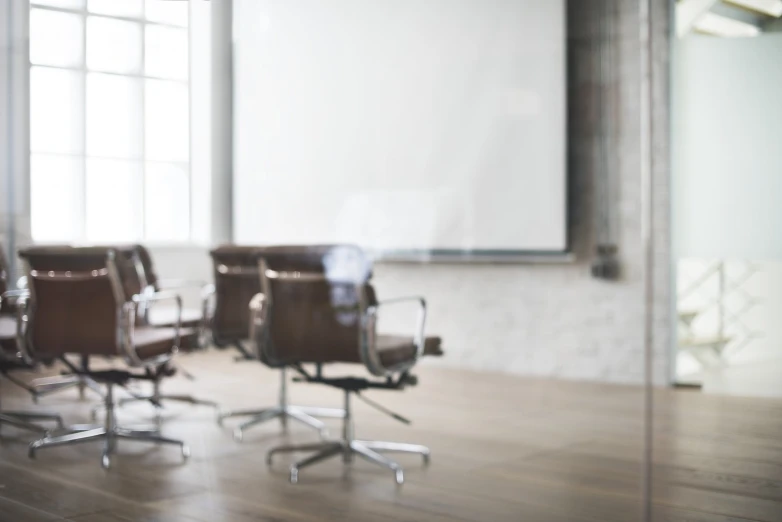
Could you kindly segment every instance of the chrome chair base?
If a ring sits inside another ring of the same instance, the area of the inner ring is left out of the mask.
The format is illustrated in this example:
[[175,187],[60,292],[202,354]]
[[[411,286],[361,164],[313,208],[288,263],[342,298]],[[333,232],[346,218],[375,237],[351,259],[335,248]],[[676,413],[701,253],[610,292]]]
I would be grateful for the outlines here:
[[167,401],[187,403],[193,405],[210,406],[208,407],[219,408],[218,404],[213,401],[198,399],[188,395],[181,395],[159,394],[157,395],[152,394],[139,396],[123,398],[118,403],[119,406],[123,406],[129,403],[136,402],[148,401],[154,404],[155,402],[160,403]]
[[78,387],[80,399],[84,399],[86,389],[90,389],[102,397],[103,393],[99,384],[89,377],[78,375],[63,375],[36,379],[31,382],[28,389],[32,395],[34,403],[37,403],[39,398],[70,388]]
[[83,426],[73,427],[65,434],[53,436],[47,435],[29,445],[28,455],[31,459],[35,459],[37,451],[41,449],[87,442],[104,441],[104,449],[101,460],[101,466],[105,469],[109,469],[111,464],[111,456],[116,450],[118,440],[130,440],[170,445],[176,445],[180,447],[183,458],[187,459],[190,455],[190,448],[182,441],[163,437],[157,429],[144,430],[123,428],[116,425],[116,416],[114,410],[113,386],[108,384],[105,398],[106,418],[104,427]]
[[273,456],[278,453],[305,452],[316,452],[309,457],[292,465],[290,469],[290,482],[294,484],[298,482],[299,470],[335,456],[342,455],[343,461],[347,464],[351,463],[355,454],[373,463],[393,471],[395,482],[400,486],[404,481],[404,473],[402,467],[396,462],[385,457],[382,453],[390,452],[414,454],[422,455],[425,466],[430,462],[430,451],[428,447],[421,445],[393,442],[358,440],[354,438],[354,430],[350,399],[352,390],[344,389],[344,402],[342,436],[339,440],[324,441],[319,443],[296,445],[286,445],[273,448],[267,453],[267,465],[271,465]]
[[161,436],[158,431],[150,430],[136,430],[117,427],[109,428],[102,427],[84,431],[76,431],[54,437],[48,436],[34,442],[29,446],[28,456],[34,460],[37,450],[52,447],[103,440],[105,445],[101,460],[101,466],[105,469],[109,469],[111,464],[111,456],[116,450],[117,440],[131,440],[180,446],[183,458],[187,459],[190,455],[189,447],[181,441]]
[[5,411],[0,411],[0,426],[6,424],[20,429],[45,434],[47,434],[51,431],[45,427],[35,423],[38,422],[50,421],[56,423],[56,429],[62,429],[64,425],[61,417],[57,414],[25,412]]
[[233,435],[235,440],[240,443],[243,439],[243,432],[253,426],[279,417],[283,427],[287,427],[287,419],[289,418],[316,429],[324,437],[328,437],[328,431],[325,423],[314,417],[344,418],[345,410],[334,408],[302,407],[303,406],[282,405],[275,407],[259,410],[244,410],[229,412],[219,415],[218,424],[222,426],[224,419],[243,416],[251,416],[252,418],[234,429]]
[[332,457],[341,455],[346,465],[352,462],[353,456],[357,454],[368,461],[386,468],[393,472],[395,481],[398,485],[404,484],[404,473],[402,467],[396,462],[386,457],[381,453],[390,452],[420,454],[423,458],[425,466],[430,462],[430,451],[428,447],[421,445],[392,442],[355,440],[337,440],[311,444],[282,446],[271,449],[267,454],[267,464],[271,465],[274,454],[281,453],[315,451],[313,455],[290,466],[290,482],[295,485],[298,481],[299,470]]
[[[163,402],[167,401],[185,403],[192,405],[208,406],[219,410],[219,405],[214,401],[199,399],[189,395],[173,394],[164,394],[160,392],[160,381],[153,381],[153,390],[151,394],[138,395],[121,399],[115,404],[120,407],[133,402],[143,402],[147,401],[157,407],[162,407]],[[100,410],[105,408],[105,403],[92,408],[92,418],[96,419]]]

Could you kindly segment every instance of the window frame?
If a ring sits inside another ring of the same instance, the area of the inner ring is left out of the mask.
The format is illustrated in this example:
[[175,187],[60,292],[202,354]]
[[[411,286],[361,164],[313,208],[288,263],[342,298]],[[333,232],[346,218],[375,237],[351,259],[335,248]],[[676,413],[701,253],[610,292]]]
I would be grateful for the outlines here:
[[[136,16],[94,13],[89,10],[89,0],[85,0],[82,8],[54,6],[36,3],[36,0],[29,0],[28,7],[31,19],[33,10],[39,10],[80,16],[81,22],[81,51],[79,66],[65,66],[34,63],[28,50],[25,57],[30,74],[36,68],[74,72],[78,74],[80,83],[78,114],[80,118],[81,152],[56,152],[34,149],[31,142],[29,149],[31,166],[33,157],[39,155],[80,160],[79,174],[76,180],[78,186],[75,191],[79,199],[75,204],[75,235],[64,242],[75,243],[87,243],[102,242],[88,237],[87,202],[87,164],[89,159],[125,161],[138,164],[137,185],[139,189],[138,214],[140,222],[135,224],[138,234],[134,240],[153,246],[194,246],[193,213],[192,137],[192,104],[191,11],[190,4],[187,0],[187,25],[147,20],[146,15],[147,1],[141,0],[141,12]],[[139,156],[124,158],[89,154],[87,146],[87,80],[90,73],[122,77],[139,81],[139,127],[136,131],[139,141]],[[187,156],[185,161],[148,159],[146,155],[146,80],[156,80],[184,86],[187,93]],[[184,170],[186,175],[187,233],[185,239],[148,240],[147,191],[147,163],[175,166]],[[137,72],[121,73],[89,68],[87,62],[88,49],[87,45],[88,21],[91,17],[135,23],[139,25],[139,64]],[[146,31],[149,25],[184,31],[187,44],[187,79],[146,74]],[[36,199],[30,183],[30,231],[32,239],[37,243],[61,244],[64,240],[50,239],[39,240],[34,235],[32,218]]]

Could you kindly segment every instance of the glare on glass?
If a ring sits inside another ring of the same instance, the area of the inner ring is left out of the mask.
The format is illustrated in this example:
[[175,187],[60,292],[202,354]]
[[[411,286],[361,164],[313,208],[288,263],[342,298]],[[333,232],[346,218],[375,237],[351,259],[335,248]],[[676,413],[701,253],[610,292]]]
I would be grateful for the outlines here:
[[141,24],[137,23],[102,17],[89,16],[87,20],[87,67],[92,70],[97,70],[120,73],[139,73],[141,66],[141,50],[142,28]]
[[145,220],[146,224],[145,239],[152,241],[170,241],[181,242],[186,241],[190,238],[189,223],[189,205],[190,201],[189,184],[189,175],[186,165],[165,163],[148,162],[145,167]]
[[90,12],[94,13],[118,16],[137,17],[141,17],[143,4],[142,0],[88,0],[87,8]]
[[145,16],[147,20],[167,24],[178,25],[183,27],[188,25],[188,2],[184,1],[156,0],[146,0],[145,5]]
[[30,9],[30,62],[36,64],[69,67],[81,66],[83,53],[82,36],[83,20],[81,15],[41,9]]
[[86,185],[85,206],[86,240],[92,242],[112,242],[135,241],[140,239],[143,223],[141,199],[142,185],[141,163],[133,161],[94,159],[87,158],[86,163]]
[[188,35],[185,29],[153,25],[147,25],[145,33],[145,74],[151,76],[184,80],[188,78]]
[[122,158],[139,158],[141,154],[141,98],[140,94],[141,80],[133,78],[96,73],[87,73],[86,115],[87,154],[91,156]]
[[161,80],[145,80],[145,157],[149,160],[187,162],[189,158],[189,106],[187,85],[175,82]]
[[31,157],[30,172],[31,194],[35,195],[31,200],[31,231],[33,240],[41,242],[69,242],[79,239],[80,221],[80,209],[84,207],[81,195],[81,176],[83,169],[83,159],[79,157],[39,154],[33,153]]
[[85,5],[85,0],[32,0],[31,3],[33,4],[50,6],[55,7],[67,8],[74,9],[83,9]]
[[83,153],[83,112],[81,96],[83,85],[83,76],[78,72],[45,67],[33,66],[30,71],[30,145],[32,151],[64,153]]

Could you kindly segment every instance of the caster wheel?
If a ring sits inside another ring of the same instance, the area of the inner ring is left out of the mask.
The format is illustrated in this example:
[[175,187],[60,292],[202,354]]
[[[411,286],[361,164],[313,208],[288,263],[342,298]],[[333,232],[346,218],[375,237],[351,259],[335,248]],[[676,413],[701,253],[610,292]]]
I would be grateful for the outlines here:
[[106,470],[110,469],[111,463],[111,459],[109,455],[105,453],[102,457],[101,462],[101,467],[105,470]]
[[188,460],[189,459],[191,455],[191,451],[188,445],[183,445],[181,449],[183,460]]
[[292,467],[290,471],[290,476],[289,480],[291,484],[297,484],[298,482],[298,469],[294,467]]
[[404,474],[402,469],[398,469],[394,471],[395,475],[395,480],[396,484],[401,486],[404,482]]
[[234,440],[237,442],[242,442],[243,440],[243,432],[239,429],[235,430],[234,429],[233,436]]

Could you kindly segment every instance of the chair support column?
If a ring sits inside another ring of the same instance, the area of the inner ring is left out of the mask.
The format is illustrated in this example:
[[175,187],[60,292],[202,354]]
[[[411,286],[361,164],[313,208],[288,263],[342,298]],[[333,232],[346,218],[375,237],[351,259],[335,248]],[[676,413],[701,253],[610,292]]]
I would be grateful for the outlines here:
[[247,416],[251,418],[236,428],[233,433],[235,440],[239,441],[243,440],[243,432],[254,425],[260,424],[272,419],[280,419],[283,429],[287,429],[287,423],[288,417],[319,431],[322,437],[328,437],[327,425],[315,417],[338,418],[344,418],[346,410],[335,408],[307,407],[288,404],[288,395],[287,372],[284,366],[280,371],[280,379],[278,402],[277,406],[261,409],[228,411],[218,416],[218,424],[223,425],[223,419]]

